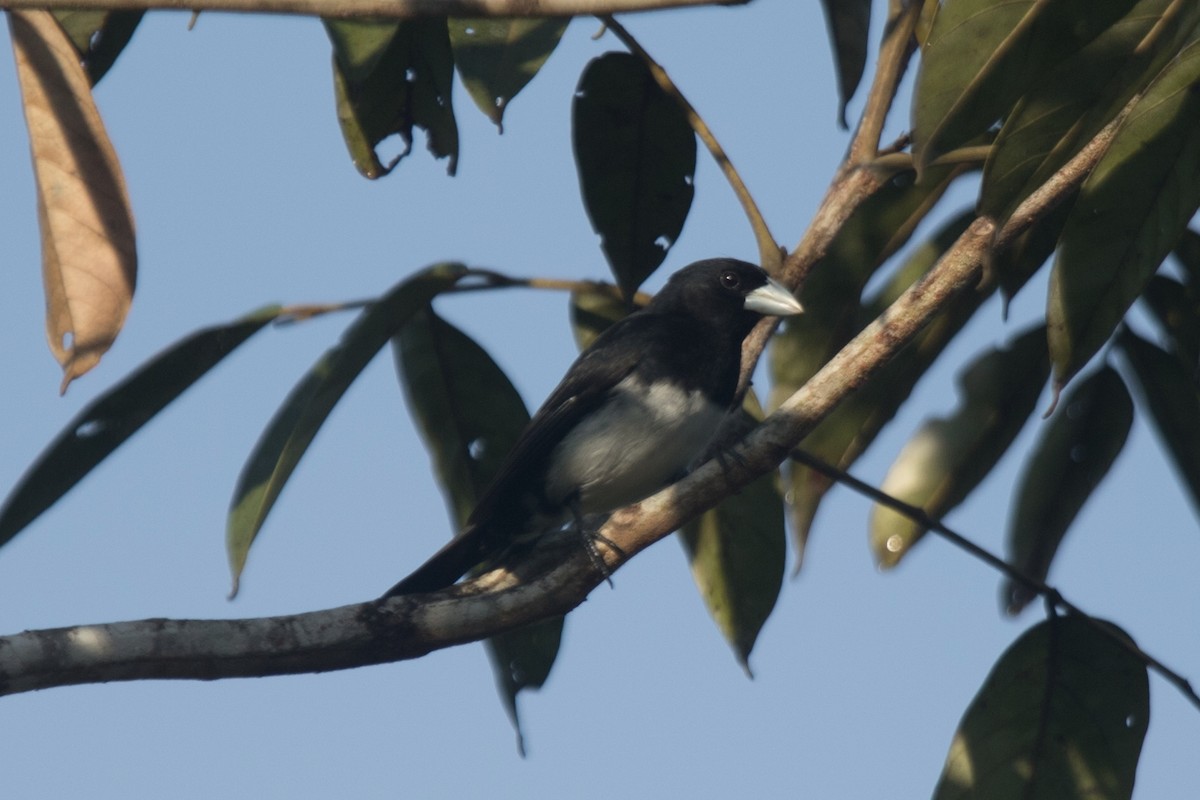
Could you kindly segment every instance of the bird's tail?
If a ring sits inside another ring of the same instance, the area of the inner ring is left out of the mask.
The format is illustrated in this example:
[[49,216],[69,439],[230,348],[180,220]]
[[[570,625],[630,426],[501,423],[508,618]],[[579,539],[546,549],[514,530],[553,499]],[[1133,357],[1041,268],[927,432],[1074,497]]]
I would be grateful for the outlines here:
[[469,525],[414,571],[386,592],[384,598],[403,595],[436,591],[449,586],[487,558],[487,552],[485,531],[478,525]]

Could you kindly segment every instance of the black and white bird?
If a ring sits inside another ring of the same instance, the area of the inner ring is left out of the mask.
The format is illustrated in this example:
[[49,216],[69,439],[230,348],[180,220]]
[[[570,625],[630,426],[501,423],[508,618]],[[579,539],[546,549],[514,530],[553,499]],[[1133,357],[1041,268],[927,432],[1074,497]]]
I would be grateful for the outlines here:
[[732,405],[740,372],[742,342],[761,317],[793,315],[803,310],[792,294],[757,265],[722,257],[696,262],[675,273],[648,305],[609,327],[581,354],[526,427],[460,533],[430,559],[386,593],[385,597],[431,591],[449,586],[473,568],[519,541],[528,541],[571,520],[581,525],[584,514],[605,513],[643,499],[682,475],[704,451]]

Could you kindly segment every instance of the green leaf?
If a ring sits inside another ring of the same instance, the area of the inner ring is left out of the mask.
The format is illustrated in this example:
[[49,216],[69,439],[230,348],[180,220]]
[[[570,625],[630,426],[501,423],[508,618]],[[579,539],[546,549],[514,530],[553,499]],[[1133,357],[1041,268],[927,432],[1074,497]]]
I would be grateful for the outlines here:
[[1190,228],[1185,230],[1182,236],[1176,244],[1174,255],[1184,270],[1189,286],[1193,287],[1195,291],[1200,291],[1200,233]]
[[846,109],[858,86],[866,64],[871,5],[870,0],[822,0],[831,44],[834,52],[840,102],[838,115],[840,126],[847,128]]
[[[912,344],[904,349],[875,376],[843,402],[801,442],[801,449],[842,470],[847,470],[894,416],[928,368],[991,292],[981,287],[979,291],[959,295],[938,314]],[[890,277],[887,283],[858,310],[858,330],[884,312],[897,297],[930,269],[958,237],[975,216],[972,212],[965,212],[948,221],[932,238],[916,249]],[[791,528],[798,556],[796,569],[800,567],[811,527],[821,501],[833,484],[825,475],[800,463],[792,463],[787,466]],[[772,344],[772,367],[784,363],[804,363],[803,352],[781,354],[781,350],[804,346],[789,328]],[[782,402],[783,397],[775,395],[775,403]]]
[[456,65],[469,94],[483,113],[503,132],[503,115],[509,102],[537,73],[556,47],[566,28],[570,18],[480,18],[462,19],[450,18],[448,22],[450,40]]
[[1194,367],[1183,363],[1177,358],[1126,329],[1122,330],[1117,340],[1132,366],[1161,442],[1171,456],[1176,469],[1188,489],[1194,510],[1200,515],[1200,397],[1194,378]]
[[1131,797],[1137,765],[1150,716],[1148,676],[1145,665],[1112,637],[1130,641],[1125,633],[1107,622],[1108,634],[1075,617],[1053,617],[1028,631],[1003,654],[965,713],[951,745],[944,770],[934,795],[935,800],[1006,800],[1019,797],[1028,800],[1115,800]]
[[[1017,436],[1035,406],[1049,371],[1043,329],[1036,326],[1017,337],[1007,349],[991,349],[976,359],[959,377],[962,396],[960,407],[952,417],[931,419],[909,440],[890,469],[881,487],[882,491],[926,511],[931,516],[938,519],[965,499],[990,471]],[[885,569],[894,566],[926,532],[925,527],[894,510],[876,504],[873,509],[870,527],[870,544],[878,564]]]
[[681,107],[660,89],[642,60],[628,53],[610,52],[590,61],[581,78],[573,106],[573,144],[585,207],[616,280],[626,297],[632,297],[637,288],[658,267],[681,232],[693,199],[693,179],[696,163],[696,138]]
[[[388,174],[411,150],[414,126],[426,130],[429,149],[436,158],[449,157],[447,172],[452,175],[456,172],[459,146],[458,132],[451,101],[453,78],[453,60],[445,18],[428,18],[400,22],[324,21],[334,48],[333,70],[338,119],[345,141],[357,169],[370,180]],[[400,136],[406,148],[385,166],[374,148],[393,134]]]
[[[453,532],[461,529],[530,418],[519,393],[485,350],[471,338],[426,308],[409,317],[392,341],[397,370],[409,406],[433,460],[435,474],[450,506]],[[564,620],[559,616],[488,639],[487,647],[504,705],[514,726],[522,753],[524,748],[516,699],[522,689],[540,687],[548,675],[557,655]]]
[[1191,365],[1192,370],[1200,366],[1200,297],[1192,284],[1185,285],[1163,275],[1153,275],[1141,297],[1170,338],[1173,348],[1185,365]]
[[1009,113],[1014,103],[1057,63],[1073,54],[1124,14],[1134,0],[1012,0],[1000,4],[991,0],[957,0],[942,4],[924,46],[914,94],[912,121],[915,162],[920,173],[936,158],[984,132]]
[[569,312],[576,345],[581,352],[591,345],[600,334],[614,323],[630,314],[630,305],[620,300],[610,292],[600,290],[592,291],[575,290],[571,292]]
[[1168,0],[1141,0],[1120,20],[1038,80],[1007,118],[985,167],[980,210],[1003,221],[1014,208],[1066,163],[1140,91],[1178,50],[1186,31],[1193,30],[1200,19],[1200,6]]
[[[1133,421],[1133,403],[1119,374],[1107,364],[1082,382],[1063,400],[1035,446],[1019,482],[1007,540],[1008,560],[1028,575],[1044,580],[1059,546],[1083,505],[1106,475],[1124,445]],[[1002,591],[1008,614],[1016,615],[1036,596],[1027,587],[1009,580]]]
[[203,329],[189,335],[154,357],[82,409],[51,442],[24,474],[0,508],[0,544],[4,544],[64,495],[147,422],[257,331],[279,316],[280,306],[268,306],[228,324]]
[[226,546],[233,582],[231,595],[236,594],[249,549],[281,491],[323,423],[349,386],[397,330],[413,315],[424,309],[435,295],[453,286],[467,271],[462,264],[442,263],[425,269],[403,281],[366,309],[344,333],[340,342],[326,352],[292,390],[265,429],[248,458],[238,479],[227,520]]
[[1083,186],[1066,224],[1051,277],[1047,321],[1056,386],[1062,387],[1102,347],[1178,239],[1200,204],[1200,125],[1200,42],[1194,41],[1158,75]]
[[984,280],[997,282],[1004,300],[1006,317],[1009,303],[1036,272],[1040,270],[1054,252],[1074,200],[1075,195],[1071,194],[1061,204],[1022,233],[1004,250],[996,254],[986,265],[986,274]]
[[52,13],[72,42],[93,86],[99,83],[128,43],[142,18],[144,11],[69,10],[57,10]]
[[[779,474],[773,470],[684,526],[680,533],[680,539],[688,555],[693,577],[710,613],[746,671],[750,672],[748,659],[760,631],[775,606],[782,584],[786,558],[786,536],[783,503],[779,491]],[[762,411],[752,393],[747,395],[745,413],[747,428],[763,417]]]

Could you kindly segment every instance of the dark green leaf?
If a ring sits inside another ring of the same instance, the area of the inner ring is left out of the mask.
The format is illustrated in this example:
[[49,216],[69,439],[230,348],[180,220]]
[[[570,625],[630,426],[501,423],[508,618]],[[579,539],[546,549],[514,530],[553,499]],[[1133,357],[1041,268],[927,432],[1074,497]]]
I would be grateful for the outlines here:
[[537,19],[495,18],[452,19],[448,20],[450,40],[456,65],[468,91],[478,107],[503,131],[502,119],[508,103],[536,74],[556,47],[566,28],[570,18]]
[[[908,397],[918,380],[991,292],[981,287],[979,291],[960,295],[941,311],[910,346],[904,349],[875,376],[842,403],[801,442],[801,449],[843,470],[847,470],[867,448]],[[958,237],[975,216],[967,211],[950,220],[927,242],[916,250],[890,277],[888,283],[858,310],[858,330],[884,312],[898,296],[929,270]],[[798,555],[797,570],[801,564],[810,529],[820,503],[833,482],[825,475],[802,464],[792,463],[787,468],[792,529]],[[771,357],[773,368],[786,362],[804,364],[802,353],[780,353],[784,348],[804,347],[790,329],[774,340]],[[780,403],[784,398],[775,394],[775,403]]]
[[91,84],[95,86],[109,70],[128,43],[144,14],[143,10],[121,11],[91,10],[58,10],[52,12],[78,52]]
[[247,339],[279,315],[281,307],[271,305],[228,324],[207,328],[190,335],[156,356],[82,409],[52,441],[16,485],[0,510],[0,544],[5,543],[53,504],[153,417]]
[[1064,228],[1057,261],[1052,271],[1047,316],[1050,349],[1057,386],[1062,387],[1106,342],[1158,267],[1177,242],[1200,203],[1200,77],[1200,40],[1192,42],[1154,81],[1083,186]]
[[329,414],[353,381],[407,319],[424,309],[435,295],[453,286],[466,272],[461,264],[446,263],[430,267],[403,281],[366,309],[344,333],[340,342],[323,355],[289,394],[260,437],[239,476],[227,521],[226,544],[235,595],[248,552],[266,517],[296,466]]
[[1073,54],[1122,16],[1134,0],[1016,0],[1000,3],[989,0],[958,0],[941,6],[924,47],[914,95],[913,122],[914,156],[920,173],[936,158],[981,134],[1010,113],[1011,106],[1055,64]]
[[1047,261],[1054,251],[1075,198],[1073,193],[1050,213],[1040,219],[1013,241],[1008,248],[997,254],[987,263],[985,280],[998,283],[1005,305],[1005,315],[1009,303],[1027,282]]
[[[693,577],[712,616],[742,665],[749,674],[748,659],[760,630],[774,608],[782,583],[786,558],[786,537],[783,505],[778,486],[779,474],[771,471],[684,526],[679,535],[688,555]],[[762,411],[752,394],[747,394],[745,415],[747,427],[763,417]]]
[[[464,333],[426,309],[411,316],[393,340],[397,369],[410,408],[433,460],[434,471],[450,506],[453,532],[460,530],[530,418],[519,393],[485,350]],[[516,699],[521,689],[541,687],[556,659],[564,620],[559,616],[489,639],[488,650],[505,707],[517,732],[519,747],[524,748]]]
[[590,61],[581,78],[573,107],[573,143],[583,198],[591,223],[601,238],[601,245],[619,286],[628,298],[663,261],[668,250],[681,233],[694,193],[692,182],[696,164],[696,138],[682,109],[660,89],[642,60],[631,54],[612,52]]
[[822,0],[831,44],[834,51],[840,100],[839,111],[839,121],[843,128],[847,128],[846,109],[858,86],[864,70],[867,54],[871,4],[870,0]]
[[1200,22],[1200,5],[1163,0],[1140,0],[1122,19],[1039,79],[1007,118],[985,167],[980,210],[1004,220],[1016,205],[1047,180],[1123,108],[1131,97],[1146,85],[1181,46],[1184,34]]
[[1174,252],[1176,257],[1186,273],[1188,284],[1193,287],[1195,291],[1200,291],[1200,232],[1188,228],[1183,234],[1177,243]]
[[[1106,365],[1082,382],[1059,403],[1057,411],[1040,437],[1020,479],[1007,542],[1009,561],[1028,575],[1044,580],[1059,546],[1081,508],[1105,476],[1124,445],[1133,421],[1133,404],[1123,381],[1115,370]],[[1010,580],[1006,582],[1002,593],[1008,614],[1018,614],[1035,596],[1029,589]]]
[[[326,21],[326,28],[334,45],[333,69],[338,119],[348,148],[356,167],[364,176],[373,179],[387,174],[411,150],[414,126],[426,130],[430,152],[437,158],[449,157],[447,172],[455,174],[459,150],[458,132],[451,101],[453,59],[445,19],[429,18],[400,22],[364,22]],[[406,148],[385,166],[374,148],[391,135],[399,135]]]
[[1183,363],[1194,370],[1200,367],[1200,297],[1192,284],[1184,285],[1173,279],[1160,274],[1152,277],[1141,296],[1170,338],[1174,349]]
[[[1043,329],[1038,326],[1018,336],[1007,349],[991,349],[976,359],[959,377],[962,401],[954,416],[928,420],[907,443],[891,467],[881,487],[884,492],[925,510],[931,516],[937,519],[959,504],[988,474],[1019,433],[1034,408],[1049,371]],[[925,527],[894,510],[876,505],[873,509],[870,527],[871,548],[881,568],[894,566],[925,533]]]
[[1148,678],[1145,665],[1112,637],[1130,640],[1122,630],[1106,623],[1112,634],[1104,633],[1077,617],[1054,617],[1028,631],[1003,654],[967,710],[956,732],[934,800],[1098,800],[1117,800],[1131,797],[1139,758],[1150,715]]
[[571,292],[570,313],[571,323],[577,347],[581,351],[589,347],[602,332],[614,323],[627,316],[630,311],[629,305],[608,292],[598,291],[575,291]]
[[1144,398],[1162,443],[1172,457],[1175,467],[1188,489],[1194,510],[1200,515],[1200,394],[1196,382],[1195,365],[1187,365],[1155,345],[1124,328],[1117,339],[1133,367]]

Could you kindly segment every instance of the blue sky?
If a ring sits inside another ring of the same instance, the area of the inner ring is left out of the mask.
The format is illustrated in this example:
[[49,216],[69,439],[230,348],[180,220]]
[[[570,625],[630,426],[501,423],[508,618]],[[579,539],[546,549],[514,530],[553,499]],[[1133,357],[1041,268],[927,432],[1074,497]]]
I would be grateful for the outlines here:
[[[5,786],[11,797],[579,797],[721,796],[914,797],[931,792],[961,713],[1004,648],[1039,617],[1036,609],[1013,621],[999,615],[997,574],[941,542],[929,539],[893,573],[877,573],[866,550],[867,503],[839,489],[822,509],[800,579],[789,580],[751,658],[756,678],[748,681],[701,605],[677,542],[665,540],[631,562],[569,618],[561,655],[547,686],[521,699],[529,757],[520,760],[481,646],[463,646],[413,662],[326,675],[203,683],[153,682],[58,689],[3,699]],[[570,101],[586,61],[619,45],[590,20],[573,21],[559,50],[508,110],[503,137],[455,86],[462,147],[458,177],[450,179],[419,142],[394,175],[372,184],[354,172],[336,126],[326,35],[316,20],[205,14],[189,34],[186,14],[151,13],[96,95],[128,179],[138,226],[141,273],[128,328],[98,368],[58,399],[59,370],[45,347],[34,190],[11,60],[0,59],[0,205],[5,223],[1,416],[0,486],[8,487],[81,405],[168,343],[198,327],[231,319],[263,304],[335,301],[376,295],[416,268],[448,258],[523,275],[603,279],[606,266],[580,202],[570,145]],[[385,355],[348,392],[287,487],[251,555],[239,597],[230,603],[223,542],[225,510],[243,459],[284,394],[350,320],[343,316],[263,332],[161,415],[55,508],[0,551],[0,631],[152,617],[242,617],[289,613],[360,601],[383,591],[448,537],[448,516]],[[629,18],[626,25],[669,70],[724,143],[780,241],[796,244],[848,140],[839,128],[824,23],[815,5],[760,0],[744,8],[695,10]],[[1148,426],[1139,417],[1127,448],[1061,550],[1051,581],[1083,608],[1121,624],[1149,651],[1194,679],[1200,676],[1200,542],[1194,517]],[[508,372],[532,408],[550,390],[574,355],[563,295],[508,291],[442,299],[437,309],[477,337]],[[1044,278],[1019,295],[1007,324],[991,300],[855,472],[876,484],[919,421],[955,406],[954,365],[1042,315]],[[1200,715],[1163,681],[1152,676],[1152,716],[1135,797],[1193,798],[1200,786]],[[716,254],[754,259],[754,239],[721,175],[702,152],[693,212],[664,269]],[[994,476],[948,521],[979,543],[1000,549],[1013,485],[1038,422],[1033,420]],[[905,127],[904,101],[890,119],[892,134]]]

